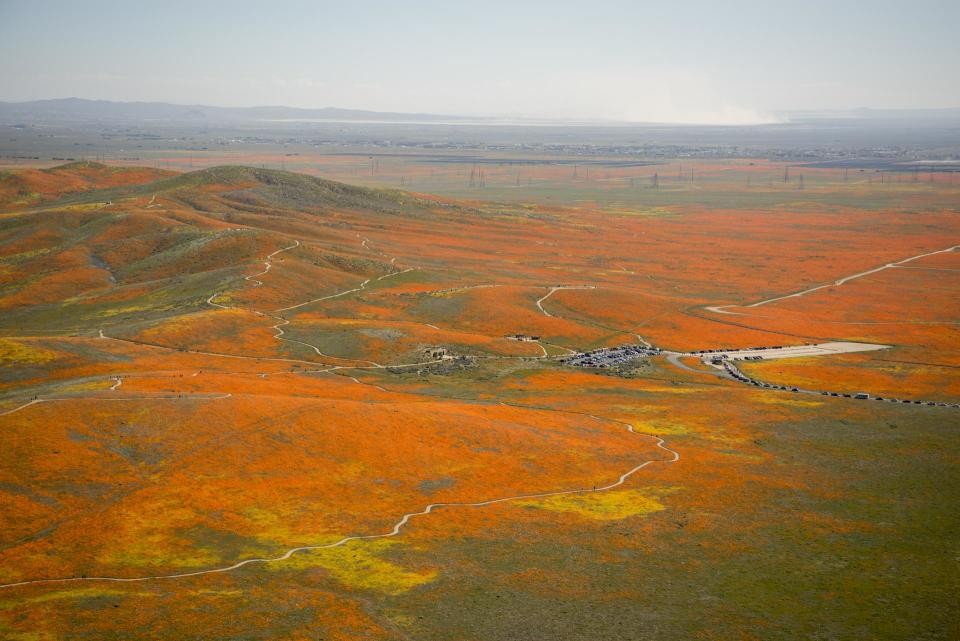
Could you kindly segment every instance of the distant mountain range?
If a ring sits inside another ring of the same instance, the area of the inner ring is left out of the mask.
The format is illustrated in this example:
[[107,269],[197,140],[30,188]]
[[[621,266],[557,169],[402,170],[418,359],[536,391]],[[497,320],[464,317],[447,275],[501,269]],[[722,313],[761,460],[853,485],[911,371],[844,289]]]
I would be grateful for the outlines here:
[[214,123],[274,120],[323,120],[396,122],[461,121],[479,119],[447,115],[382,112],[328,107],[315,109],[308,109],[279,106],[264,106],[236,108],[201,105],[182,105],[160,102],[120,102],[74,98],[66,98],[23,102],[0,102],[0,117],[3,121],[44,122],[87,121],[131,122],[160,121],[190,123]]
[[[329,107],[312,109],[281,106],[225,107],[202,105],[183,105],[161,102],[122,102],[73,98],[64,98],[23,102],[0,102],[0,122],[9,124],[39,122],[81,122],[142,123],[155,122],[209,124],[276,121],[347,121],[398,123],[444,123],[459,124],[482,123],[531,123],[564,125],[569,121],[531,118],[501,118],[418,113],[383,112]],[[865,123],[881,121],[914,121],[920,124],[945,123],[960,120],[960,108],[939,109],[867,109],[820,111],[798,111],[781,114],[785,123],[861,121]],[[615,121],[579,121],[580,124],[617,125]]]

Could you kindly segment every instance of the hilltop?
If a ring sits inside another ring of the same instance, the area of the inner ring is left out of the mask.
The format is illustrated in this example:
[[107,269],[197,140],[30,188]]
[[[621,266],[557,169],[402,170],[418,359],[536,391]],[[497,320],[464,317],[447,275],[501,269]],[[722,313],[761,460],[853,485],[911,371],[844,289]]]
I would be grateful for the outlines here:
[[108,188],[139,185],[175,175],[175,172],[143,167],[117,167],[89,161],[77,161],[45,169],[26,169],[14,172],[10,171],[0,172],[0,205],[15,206],[22,206],[69,195]]
[[469,210],[458,204],[399,190],[361,187],[317,177],[278,170],[245,166],[218,166],[182,173],[146,168],[109,166],[84,160],[45,169],[31,169],[0,174],[0,205],[20,207],[60,198],[70,204],[112,201],[163,194],[182,199],[186,204],[208,211],[253,211],[273,208],[321,211],[338,208],[369,212],[414,215],[420,212],[442,208],[464,212]]
[[277,170],[244,166],[218,166],[183,174],[143,186],[140,191],[154,191],[158,193],[187,191],[199,188],[206,192],[216,192],[225,200],[238,207],[274,207],[324,209],[336,207],[379,212],[403,213],[437,204],[403,191],[360,187],[312,176]]

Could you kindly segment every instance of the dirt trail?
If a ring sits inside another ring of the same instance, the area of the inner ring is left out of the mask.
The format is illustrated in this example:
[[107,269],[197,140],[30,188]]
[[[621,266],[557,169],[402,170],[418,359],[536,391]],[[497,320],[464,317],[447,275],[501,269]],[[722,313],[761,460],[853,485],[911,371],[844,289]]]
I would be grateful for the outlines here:
[[294,244],[277,250],[265,257],[264,264],[264,270],[256,274],[245,277],[245,280],[254,282],[256,287],[262,286],[263,285],[262,281],[258,280],[257,277],[268,273],[272,267],[272,261],[273,257],[282,252],[294,249],[300,245],[299,240],[295,240]]
[[[556,291],[565,290],[587,290],[598,289],[593,285],[583,285],[579,286],[559,286],[551,287],[547,294],[536,301],[537,308],[545,315],[549,317],[562,318],[550,313],[543,308],[542,303],[553,295]],[[565,318],[576,323],[583,323],[604,329],[615,331],[634,336],[644,347],[650,348],[654,347],[643,336],[635,332],[607,326],[596,322],[583,319],[575,319]],[[571,350],[572,353],[576,353]]]
[[580,285],[578,286],[554,286],[550,287],[548,293],[536,301],[536,304],[538,308],[545,316],[554,317],[554,315],[545,310],[542,303],[553,295],[556,291],[565,290],[584,290],[595,289],[596,287],[592,285]]
[[726,311],[729,307],[756,308],[771,303],[792,298],[798,298],[810,293],[827,288],[840,286],[850,281],[864,277],[887,269],[899,267],[907,263],[923,258],[943,253],[956,252],[960,245],[954,245],[947,248],[913,256],[895,262],[891,262],[875,268],[843,277],[830,283],[817,286],[794,293],[769,299],[746,305],[732,305],[710,306],[703,308],[708,311],[720,314],[739,315],[746,315],[739,312]]
[[89,400],[116,401],[167,400],[187,400],[191,399],[214,400],[219,400],[233,397],[230,393],[219,394],[197,393],[182,393],[175,395],[140,396],[117,397],[91,396],[47,397],[34,399],[17,407],[0,413],[0,417],[9,415],[31,406],[42,403]]
[[619,475],[615,481],[590,489],[581,488],[514,495],[473,502],[443,502],[427,504],[423,509],[402,515],[388,532],[377,534],[348,536],[328,544],[294,547],[276,557],[257,557],[242,560],[228,566],[190,572],[139,577],[75,577],[28,580],[0,585],[0,589],[31,585],[77,582],[119,582],[124,583],[183,578],[229,572],[251,564],[283,562],[298,552],[327,549],[343,546],[352,541],[372,540],[398,536],[403,528],[415,517],[428,515],[440,508],[476,508],[522,500],[604,492],[623,485],[634,474],[654,463],[674,463],[680,459],[680,454],[666,445],[664,439],[653,435],[637,432],[633,425],[591,415],[586,415],[598,421],[612,421],[624,427],[631,433],[652,439],[657,447],[670,454],[670,458],[645,460]]

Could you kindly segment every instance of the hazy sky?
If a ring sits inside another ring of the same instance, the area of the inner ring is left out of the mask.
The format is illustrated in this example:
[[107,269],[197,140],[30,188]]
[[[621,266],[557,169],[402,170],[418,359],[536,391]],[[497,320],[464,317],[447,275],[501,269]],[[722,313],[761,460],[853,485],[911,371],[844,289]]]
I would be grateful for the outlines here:
[[602,118],[678,122],[732,122],[764,120],[780,110],[811,109],[960,107],[960,0],[732,0],[657,2],[601,0],[503,1],[411,0],[403,2],[352,0],[303,2],[57,1],[0,0],[0,100],[26,100],[67,96],[237,106],[265,105],[322,106],[459,114]]

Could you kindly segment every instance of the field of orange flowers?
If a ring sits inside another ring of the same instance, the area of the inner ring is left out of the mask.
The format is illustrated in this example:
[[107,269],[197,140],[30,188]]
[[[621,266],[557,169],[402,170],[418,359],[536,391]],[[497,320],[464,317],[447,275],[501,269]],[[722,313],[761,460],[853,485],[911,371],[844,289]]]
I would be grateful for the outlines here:
[[[722,377],[683,352],[847,340],[890,346],[874,352],[750,363],[743,371],[781,385],[960,401],[959,189],[943,181],[897,188],[819,184],[772,205],[731,206],[762,161],[698,166],[720,182],[699,201],[643,211],[598,206],[491,203],[350,186],[282,172],[225,166],[182,174],[84,163],[0,176],[0,637],[14,639],[640,639],[951,638],[960,633],[951,611],[960,579],[950,562],[960,526],[957,516],[960,409],[902,406],[760,389]],[[574,351],[646,342],[675,354],[687,370],[661,355],[606,370],[570,367],[560,360]]]

